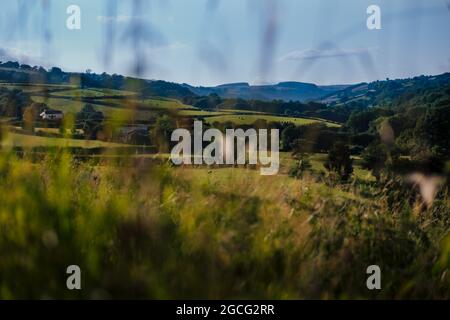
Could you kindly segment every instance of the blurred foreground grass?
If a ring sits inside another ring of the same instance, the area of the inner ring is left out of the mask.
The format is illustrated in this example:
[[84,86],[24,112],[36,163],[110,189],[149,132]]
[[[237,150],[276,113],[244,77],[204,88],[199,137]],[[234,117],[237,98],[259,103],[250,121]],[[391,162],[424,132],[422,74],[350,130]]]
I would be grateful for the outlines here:
[[[298,180],[282,175],[271,177],[259,176],[258,171],[242,168],[174,168],[166,164],[152,165],[136,162],[118,166],[114,161],[102,166],[77,161],[61,149],[37,163],[5,151],[0,154],[0,299],[31,298],[258,298],[450,298],[450,251],[448,194],[443,194],[426,212],[416,213],[414,205],[402,199],[405,192],[392,193],[390,187],[370,189],[371,195],[362,197],[363,186],[331,186],[308,177]],[[382,272],[382,291],[371,292],[366,289],[366,267],[372,264],[380,265]],[[69,291],[66,287],[66,267],[73,264],[80,265],[82,272],[82,291]]]

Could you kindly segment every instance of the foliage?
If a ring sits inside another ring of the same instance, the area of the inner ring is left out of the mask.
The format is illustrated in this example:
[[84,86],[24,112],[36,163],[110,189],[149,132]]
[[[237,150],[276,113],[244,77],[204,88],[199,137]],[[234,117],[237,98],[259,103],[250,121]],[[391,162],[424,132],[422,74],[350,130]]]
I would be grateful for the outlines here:
[[171,141],[171,135],[176,126],[174,119],[166,115],[162,115],[157,118],[152,133],[153,140],[157,147],[159,151],[165,153],[169,152]]
[[0,116],[21,119],[24,108],[31,103],[30,97],[21,90],[17,89],[10,90],[6,88],[0,87]]
[[336,142],[333,146],[329,152],[328,157],[324,165],[325,168],[331,172],[336,173],[340,179],[345,180],[349,179],[353,171],[353,160],[351,159],[351,155],[349,147],[345,143],[341,142]]
[[83,130],[86,139],[96,139],[97,133],[101,130],[104,117],[102,112],[96,111],[94,107],[90,104],[86,104],[82,109],[76,116],[76,122],[78,127]]
[[362,167],[367,169],[372,170],[372,174],[379,180],[381,171],[385,168],[386,162],[388,159],[388,150],[386,146],[382,144],[378,143],[373,143],[367,147],[361,155],[362,159]]
[[36,122],[41,112],[47,108],[46,104],[33,102],[30,106],[26,107],[23,113],[23,118],[22,125],[23,129],[30,132],[34,132]]

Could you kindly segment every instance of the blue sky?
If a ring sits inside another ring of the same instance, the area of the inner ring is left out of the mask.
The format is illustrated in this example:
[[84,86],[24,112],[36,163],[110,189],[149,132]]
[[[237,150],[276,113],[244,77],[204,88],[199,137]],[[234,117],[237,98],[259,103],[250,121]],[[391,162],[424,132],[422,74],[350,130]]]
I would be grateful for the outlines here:
[[[90,68],[94,71],[135,75],[137,62],[141,68],[138,75],[144,78],[159,79],[197,85],[213,85],[232,82],[271,83],[282,81],[300,81],[321,84],[341,84],[389,78],[400,78],[423,74],[437,74],[450,71],[450,0],[232,0],[119,0],[114,11],[114,0],[4,0],[0,14],[0,61],[16,58],[25,63],[43,65],[47,67],[55,65],[70,71],[83,71]],[[382,30],[368,30],[366,26],[367,6],[377,4],[381,9]],[[81,30],[66,29],[67,7],[74,4],[81,8]],[[136,36],[131,31],[137,28],[145,31]],[[114,30],[111,37],[107,37],[108,30]]]

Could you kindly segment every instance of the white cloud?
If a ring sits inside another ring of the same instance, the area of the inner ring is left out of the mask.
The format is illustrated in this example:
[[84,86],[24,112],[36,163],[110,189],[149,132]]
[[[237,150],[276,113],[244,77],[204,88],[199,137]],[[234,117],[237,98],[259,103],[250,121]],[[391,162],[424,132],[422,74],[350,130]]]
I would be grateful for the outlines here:
[[26,51],[18,48],[12,47],[4,48],[6,47],[0,47],[0,61],[6,62],[9,61],[19,61],[19,62],[24,64],[39,65],[46,65],[45,61],[40,57],[36,56],[32,53],[30,51]]
[[326,49],[314,49],[298,50],[290,52],[280,58],[280,61],[292,61],[309,60],[327,58],[346,57],[351,56],[355,56],[368,53],[374,48],[361,48],[347,49],[330,48]]

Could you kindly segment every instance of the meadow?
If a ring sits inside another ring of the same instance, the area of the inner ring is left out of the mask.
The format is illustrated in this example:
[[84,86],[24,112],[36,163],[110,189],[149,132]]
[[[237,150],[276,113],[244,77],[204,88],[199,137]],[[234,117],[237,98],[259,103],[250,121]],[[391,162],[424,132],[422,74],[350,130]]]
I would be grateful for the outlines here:
[[246,115],[248,114],[240,115],[231,114],[227,115],[212,116],[205,119],[208,123],[221,122],[231,122],[240,125],[249,125],[253,124],[256,120],[264,120],[268,122],[285,122],[292,123],[298,126],[310,124],[315,123],[323,123],[331,127],[339,127],[339,125],[334,123],[329,122],[322,120],[304,118],[286,117],[277,116],[273,115],[262,114],[252,115],[254,114]]
[[[99,166],[76,160],[61,149],[37,163],[30,159],[3,152],[0,159],[2,206],[0,210],[0,250],[2,254],[0,265],[0,295],[2,299],[21,298],[265,298],[283,299],[306,298],[448,298],[448,269],[450,238],[445,237],[445,224],[431,223],[438,215],[448,211],[448,203],[439,201],[425,213],[420,214],[403,200],[400,193],[394,206],[389,191],[378,189],[376,185],[356,181],[347,185],[338,185],[309,176],[297,180],[282,173],[275,177],[262,177],[252,168],[174,168],[166,164],[151,165],[132,159],[120,164],[112,160]],[[365,286],[365,266],[376,263],[383,267],[383,291],[370,293]],[[69,291],[65,288],[66,266],[78,264],[83,272],[83,291]]]
[[69,147],[78,147],[90,149],[90,148],[107,147],[118,147],[123,145],[118,143],[114,143],[96,140],[87,140],[64,138],[58,138],[30,135],[11,132],[6,132],[1,142],[1,146],[5,148],[16,147],[62,147],[60,148]]

